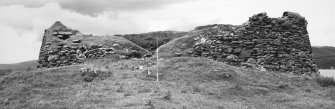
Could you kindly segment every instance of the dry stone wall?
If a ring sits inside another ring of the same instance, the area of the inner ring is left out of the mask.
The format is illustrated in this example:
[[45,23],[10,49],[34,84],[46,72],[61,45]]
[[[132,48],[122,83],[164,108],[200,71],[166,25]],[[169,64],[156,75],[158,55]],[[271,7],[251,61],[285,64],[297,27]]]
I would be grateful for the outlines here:
[[[166,55],[173,52],[180,56],[184,55],[198,57],[205,57],[237,66],[250,66],[254,65],[261,66],[268,70],[286,72],[292,72],[296,74],[319,75],[318,69],[313,59],[313,54],[307,30],[307,21],[297,13],[288,12],[284,12],[282,17],[278,18],[269,18],[266,13],[257,14],[249,18],[248,22],[241,25],[224,25],[220,24],[201,26],[190,32],[184,37],[171,41],[172,45],[168,43],[163,47],[159,47],[161,54]],[[40,67],[53,67],[76,64],[82,62],[86,59],[107,57],[112,56],[120,58],[142,57],[151,53],[134,44],[120,43],[113,42],[103,43],[99,42],[91,44],[85,39],[96,40],[101,40],[95,37],[89,38],[77,38],[80,37],[84,37],[78,31],[67,28],[59,22],[56,22],[53,26],[46,30],[44,36],[39,59]],[[192,40],[188,40],[188,38],[195,38]]]
[[121,59],[136,58],[140,58],[146,55],[151,53],[143,49],[142,49],[129,41],[121,37],[111,36],[101,36],[83,35],[78,31],[70,29],[66,27],[60,22],[56,22],[55,24],[45,31],[38,61],[40,65],[38,67],[47,67],[49,68],[54,67],[71,65],[81,63],[88,59],[101,58],[112,58]]
[[220,25],[220,24],[197,27],[195,30],[199,30],[200,32],[199,36],[193,39],[197,42],[188,53],[193,56],[198,57],[198,56],[205,57],[220,61],[226,62],[229,64],[239,66],[247,64],[261,65],[267,70],[288,72],[292,72],[298,74],[318,75],[318,70],[316,65],[312,58],[312,51],[306,26],[307,26],[307,21],[297,13],[285,12],[281,18],[269,18],[266,13],[260,13],[249,18],[249,21],[241,25],[236,26],[232,25]]

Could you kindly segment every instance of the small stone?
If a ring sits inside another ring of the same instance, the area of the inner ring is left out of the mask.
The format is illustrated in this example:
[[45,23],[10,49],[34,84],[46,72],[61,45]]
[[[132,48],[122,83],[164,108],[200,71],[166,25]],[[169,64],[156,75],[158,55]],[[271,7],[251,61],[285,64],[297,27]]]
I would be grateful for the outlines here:
[[273,47],[267,47],[266,50],[270,51],[274,50]]
[[118,57],[121,59],[126,59],[128,57],[126,56],[122,55]]
[[284,65],[280,65],[280,69],[287,70],[287,67]]
[[9,100],[10,99],[6,99],[2,102],[6,105],[8,105],[10,103]]
[[204,56],[206,56],[210,54],[209,52],[202,52],[201,54]]
[[95,79],[94,78],[98,76],[98,74],[96,70],[96,69],[85,68],[81,68],[81,71],[83,79],[85,82],[91,82]]
[[254,39],[253,38],[252,42],[258,43],[262,41],[259,39]]
[[233,53],[241,53],[242,51],[242,49],[240,48],[235,48],[233,51]]
[[54,55],[50,55],[47,60],[50,61],[56,60],[55,59]]
[[231,44],[239,44],[243,43],[243,41],[232,41]]
[[107,53],[108,52],[116,50],[112,47],[108,48],[106,48]]
[[81,40],[72,40],[72,43],[81,43]]
[[143,66],[139,66],[138,69],[141,70],[145,68]]
[[275,39],[274,42],[275,45],[281,45],[280,39]]
[[245,45],[251,45],[255,44],[255,42],[244,42]]
[[148,76],[152,76],[151,73],[152,75],[152,71],[148,70],[150,69],[144,69],[146,70],[142,71],[142,74]]
[[226,49],[227,54],[228,53],[231,53],[233,50],[234,49],[230,47]]
[[260,68],[260,71],[264,72],[267,71],[263,66],[260,66],[259,70]]
[[307,57],[306,53],[302,51],[298,53],[298,56],[301,57]]
[[263,47],[263,44],[259,44],[255,45],[256,48],[260,48]]
[[253,51],[250,50],[242,50],[240,54],[240,57],[243,58],[247,58],[251,56],[251,52]]
[[118,50],[122,48],[121,47],[120,44],[113,44],[113,48],[118,49]]
[[86,56],[83,54],[79,54],[77,58],[77,59],[82,60],[86,59]]
[[253,58],[249,58],[247,61],[247,63],[256,64],[257,62],[257,60]]
[[234,60],[238,59],[238,56],[232,54],[226,57],[226,58],[230,60]]
[[97,49],[103,47],[100,45],[92,44],[94,45],[89,46],[93,49]]
[[175,56],[178,57],[182,56],[182,53],[175,53]]

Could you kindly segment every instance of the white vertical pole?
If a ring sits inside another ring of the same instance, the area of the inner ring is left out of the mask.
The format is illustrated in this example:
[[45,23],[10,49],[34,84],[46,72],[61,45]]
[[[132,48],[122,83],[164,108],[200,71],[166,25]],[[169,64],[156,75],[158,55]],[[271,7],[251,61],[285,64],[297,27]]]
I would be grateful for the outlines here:
[[159,76],[158,63],[158,34],[156,37],[156,48],[157,46],[156,51],[156,60],[157,60],[156,64],[157,62],[156,67],[156,73],[157,71],[156,76],[157,82],[159,82]]

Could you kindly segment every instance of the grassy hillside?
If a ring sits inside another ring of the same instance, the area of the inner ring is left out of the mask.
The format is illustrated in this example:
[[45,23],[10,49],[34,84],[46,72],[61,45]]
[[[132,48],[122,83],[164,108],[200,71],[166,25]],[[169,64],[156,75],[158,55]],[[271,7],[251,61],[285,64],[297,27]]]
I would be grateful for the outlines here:
[[[158,32],[153,32],[138,34],[129,34],[123,35],[123,37],[129,40],[145,49],[149,50],[151,52],[155,52],[156,49],[160,46],[167,43],[168,42],[176,38],[178,38],[183,36],[188,33],[187,32],[171,31],[156,31]],[[157,39],[158,41],[158,47],[157,44]]]
[[[311,77],[297,76],[275,72],[264,72],[253,69],[246,69],[230,66],[226,64],[203,58],[179,57],[178,58],[160,59],[158,66],[153,59],[143,60],[124,60],[120,61],[106,60],[95,60],[78,65],[30,71],[16,71],[7,75],[0,77],[0,107],[5,108],[32,108],[36,109],[53,108],[119,108],[144,109],[165,108],[170,109],[174,108],[179,109],[220,109],[224,108],[229,109],[256,109],[299,108],[303,109],[314,108],[331,108],[335,107],[335,93],[334,89],[320,86]],[[94,68],[103,73],[109,73],[109,76],[98,76],[91,82],[84,82],[80,68]],[[156,83],[156,65],[159,69],[159,75],[160,81]],[[142,65],[145,69],[135,69]],[[150,70],[150,75],[146,70]]]
[[26,71],[35,69],[37,67],[38,63],[36,60],[31,60],[33,61],[29,61],[13,64],[0,64],[0,77],[6,75],[7,75],[15,71],[20,71],[18,70]]
[[0,70],[11,69],[23,70],[24,68],[24,70],[30,68],[36,68],[36,67],[38,64],[36,60],[31,60],[33,61],[29,61],[13,64],[0,64]]
[[159,52],[159,56],[164,58],[168,58],[175,57],[177,55],[183,55],[185,56],[192,46],[194,46],[195,43],[194,38],[197,37],[200,31],[196,30],[192,30],[194,31],[191,31],[183,37],[177,38],[171,41],[166,44],[163,45],[158,48]]
[[325,69],[329,69],[331,67],[335,67],[335,47],[325,46],[321,47],[312,47],[314,55],[314,59],[316,62],[319,68]]

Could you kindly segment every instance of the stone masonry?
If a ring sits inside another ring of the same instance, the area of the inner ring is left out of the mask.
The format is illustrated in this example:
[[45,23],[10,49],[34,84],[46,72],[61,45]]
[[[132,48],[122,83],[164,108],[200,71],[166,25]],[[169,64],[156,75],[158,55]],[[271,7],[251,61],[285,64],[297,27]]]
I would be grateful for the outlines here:
[[260,65],[264,67],[265,69],[273,71],[292,72],[296,74],[318,75],[318,70],[316,65],[312,58],[312,50],[306,26],[307,26],[307,21],[297,13],[288,12],[284,12],[282,17],[278,18],[269,18],[266,13],[257,14],[249,18],[249,21],[241,25],[236,26],[232,25],[225,25],[217,24],[197,27],[195,30],[200,31],[198,36],[194,39],[196,42],[192,49],[187,53],[196,57],[200,56],[203,57],[207,57],[219,61],[226,62],[229,64],[239,66],[246,64]]
[[[241,25],[230,25],[216,24],[197,27],[186,36],[188,37],[196,31],[196,35],[192,37],[194,41],[186,40],[188,42],[192,42],[191,47],[181,51],[180,55],[186,55],[196,57],[205,57],[237,66],[261,66],[266,69],[272,71],[291,72],[296,74],[319,75],[318,69],[312,57],[312,50],[307,30],[307,21],[297,13],[288,12],[284,12],[282,17],[278,18],[269,18],[266,13],[257,14],[249,18],[248,22]],[[102,40],[96,37],[86,36],[82,39],[83,35],[78,31],[70,29],[59,22],[56,22],[53,26],[46,30],[44,35],[39,58],[40,67],[53,67],[69,65],[81,63],[86,59],[95,58],[99,58],[111,56],[115,56],[121,59],[135,57],[139,58],[152,53],[134,44],[124,44],[108,41],[110,42],[104,44],[98,43],[87,43],[87,39],[92,40]],[[184,39],[182,37],[176,40]]]
[[71,65],[81,63],[88,59],[109,57],[110,58],[124,59],[131,58],[140,58],[145,55],[150,54],[150,52],[142,49],[129,41],[120,37],[106,36],[107,37],[101,36],[84,35],[79,32],[80,31],[69,29],[60,22],[58,20],[55,24],[45,31],[41,46],[40,51],[38,62],[40,65],[37,67],[49,67],[47,68],[62,66]]

